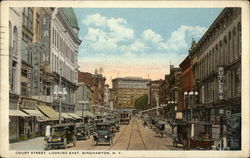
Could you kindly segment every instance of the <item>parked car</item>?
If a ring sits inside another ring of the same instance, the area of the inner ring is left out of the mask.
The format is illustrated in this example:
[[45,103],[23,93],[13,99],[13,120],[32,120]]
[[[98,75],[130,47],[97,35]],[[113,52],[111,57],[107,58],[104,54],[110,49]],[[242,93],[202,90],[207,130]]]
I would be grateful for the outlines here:
[[77,123],[76,126],[76,136],[77,140],[88,140],[86,139],[90,138],[90,128],[89,124],[79,123]]
[[113,144],[113,140],[114,134],[112,124],[109,122],[103,122],[101,123],[97,123],[96,125],[96,129],[94,134],[93,137],[95,145],[97,145],[99,143],[109,143],[107,144],[111,145]]
[[65,124],[58,124],[51,127],[51,129],[50,136],[45,138],[46,144],[46,148],[47,150],[51,149],[55,147],[63,147],[65,150],[67,147],[67,145],[71,143],[75,146],[77,141],[76,136],[76,129],[75,124],[72,124],[69,123]]

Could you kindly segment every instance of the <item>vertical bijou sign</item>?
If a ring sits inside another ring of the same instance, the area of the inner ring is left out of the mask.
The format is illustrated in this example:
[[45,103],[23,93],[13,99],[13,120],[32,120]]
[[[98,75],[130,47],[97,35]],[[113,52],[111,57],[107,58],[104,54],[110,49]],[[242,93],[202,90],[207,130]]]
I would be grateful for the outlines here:
[[224,68],[221,66],[219,66],[218,69],[218,98],[219,100],[223,100],[224,98],[223,85],[224,87],[223,83],[224,85]]
[[42,43],[44,44],[45,50],[43,54],[43,57],[44,65],[47,66],[50,64],[50,48],[49,50],[50,46],[50,15],[48,14],[44,14],[41,16],[42,22],[41,28],[42,36]]

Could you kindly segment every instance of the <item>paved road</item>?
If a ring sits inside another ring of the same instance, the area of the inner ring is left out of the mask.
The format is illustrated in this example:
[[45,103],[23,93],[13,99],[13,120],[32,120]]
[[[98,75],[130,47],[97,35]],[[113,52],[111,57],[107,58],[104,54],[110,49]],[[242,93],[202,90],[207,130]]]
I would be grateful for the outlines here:
[[[175,148],[172,146],[172,139],[171,130],[169,126],[166,126],[166,130],[169,134],[168,133],[166,137],[161,137],[161,136],[151,129],[147,127],[143,127],[143,121],[134,117],[133,116],[129,124],[130,125],[123,125],[120,127],[120,131],[116,133],[113,142],[112,146],[106,145],[107,144],[99,145],[94,145],[94,142],[92,137],[89,138],[91,139],[78,141],[75,147],[73,145],[69,144],[67,150],[182,150],[182,148],[181,147]],[[15,143],[10,144],[10,150],[44,150],[44,137],[40,137],[31,140]],[[63,149],[57,149],[60,150],[65,150]]]

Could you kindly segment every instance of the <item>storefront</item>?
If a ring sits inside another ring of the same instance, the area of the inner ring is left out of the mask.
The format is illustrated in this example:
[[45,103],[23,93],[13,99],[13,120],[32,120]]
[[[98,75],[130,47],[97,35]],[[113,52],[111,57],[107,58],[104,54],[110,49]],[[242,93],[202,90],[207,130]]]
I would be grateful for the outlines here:
[[34,130],[32,134],[34,135],[32,136],[43,136],[45,131],[46,124],[47,123],[45,122],[49,120],[49,118],[44,115],[37,109],[22,109],[22,111],[23,111],[31,117],[31,119],[30,124],[34,123]]
[[[23,112],[19,110],[14,110],[10,109],[9,112],[9,140],[10,142],[14,142],[19,141],[21,135],[22,136],[24,132],[22,129],[23,129],[22,123],[23,124],[24,124],[24,120],[28,118],[29,116]],[[21,127],[20,125],[21,123]]]

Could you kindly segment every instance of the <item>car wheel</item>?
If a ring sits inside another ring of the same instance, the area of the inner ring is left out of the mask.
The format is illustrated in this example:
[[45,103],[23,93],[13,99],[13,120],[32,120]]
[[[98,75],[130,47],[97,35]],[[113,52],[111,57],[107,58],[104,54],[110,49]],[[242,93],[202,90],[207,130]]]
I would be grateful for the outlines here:
[[63,148],[66,149],[67,147],[67,139],[65,137],[63,143]]

